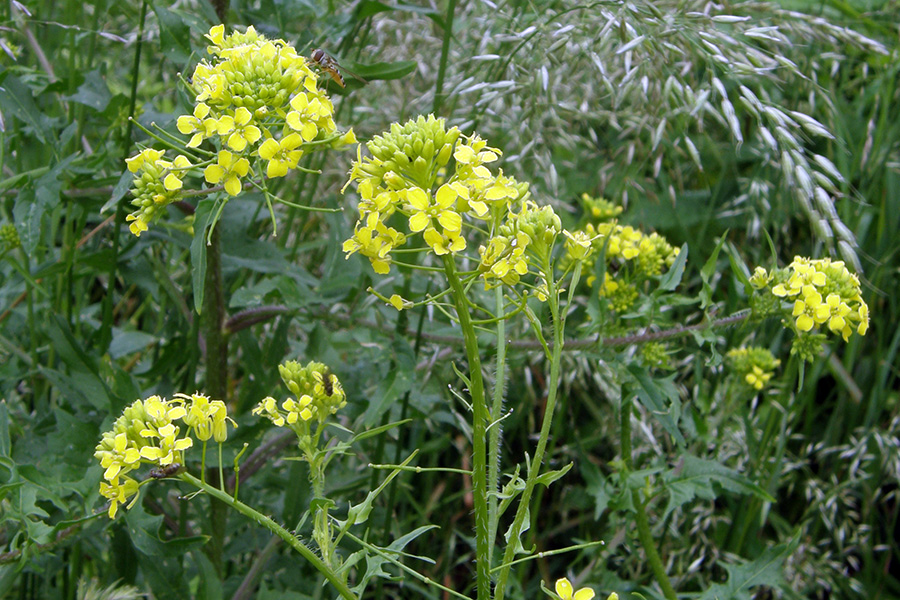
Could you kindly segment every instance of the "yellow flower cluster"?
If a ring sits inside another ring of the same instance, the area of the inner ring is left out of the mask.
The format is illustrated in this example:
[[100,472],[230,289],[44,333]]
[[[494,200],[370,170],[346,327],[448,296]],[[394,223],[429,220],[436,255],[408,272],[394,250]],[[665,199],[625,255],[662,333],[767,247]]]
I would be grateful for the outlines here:
[[854,332],[865,336],[869,323],[868,307],[863,299],[858,277],[847,269],[843,262],[829,259],[811,259],[797,256],[786,269],[777,269],[770,273],[758,266],[749,282],[758,290],[768,289],[773,295],[781,299],[793,301],[791,315],[794,319],[793,324],[797,332],[808,333],[825,325],[830,332],[840,333],[846,342]]
[[288,426],[296,430],[296,427],[305,425],[314,420],[323,423],[328,416],[334,414],[346,405],[346,395],[337,377],[323,363],[311,362],[304,366],[295,361],[289,361],[279,366],[279,372],[286,386],[297,397],[287,399],[279,406],[276,400],[270,396],[265,398],[252,410],[253,414],[265,416],[275,425],[279,427]]
[[[190,137],[186,148],[197,148],[206,140],[210,140],[218,150],[213,159],[207,161],[202,173],[207,183],[220,186],[233,197],[243,190],[243,180],[254,173],[251,162],[264,164],[267,178],[282,177],[297,166],[308,143],[331,139],[333,147],[357,142],[352,132],[337,135],[331,100],[317,85],[317,75],[291,45],[281,39],[269,40],[250,27],[243,33],[236,32],[226,36],[223,25],[216,25],[208,32],[210,60],[201,61],[194,70],[191,81],[195,104],[192,114],[179,116],[176,122],[178,131]],[[132,173],[143,172],[135,181],[133,206],[137,209],[128,216],[132,233],[138,236],[161,214],[161,208],[179,198],[184,174],[194,166],[182,155],[171,164],[161,161],[162,151],[144,150],[141,154],[127,161]]]
[[586,217],[590,222],[595,223],[612,220],[623,212],[624,208],[604,198],[594,198],[585,192],[581,197],[581,203]]
[[147,148],[133,157],[126,159],[127,169],[138,176],[133,181],[132,194],[134,198],[131,203],[137,210],[127,216],[126,221],[130,222],[129,229],[137,237],[162,215],[165,207],[179,199],[184,177],[192,166],[187,157],[180,155],[173,161],[164,160],[164,151]]
[[[100,494],[110,500],[109,517],[114,519],[119,504],[124,503],[134,495],[129,507],[136,501],[140,483],[127,475],[145,463],[163,467],[184,464],[183,452],[194,444],[190,432],[203,442],[213,436],[220,443],[227,438],[227,422],[235,423],[227,416],[227,409],[222,401],[212,400],[200,393],[191,395],[177,394],[173,400],[167,400],[155,395],[143,400],[137,400],[125,409],[110,431],[104,433],[94,453],[104,471],[105,482],[100,483]],[[189,428],[184,436],[179,438],[181,428],[174,423],[180,420]]]
[[755,390],[760,391],[766,386],[773,375],[774,369],[778,367],[781,361],[775,358],[769,350],[761,347],[749,346],[730,350],[726,355],[730,366],[740,378],[742,382]]
[[[501,282],[507,285],[515,285],[529,270],[530,258],[536,258],[539,264],[544,264],[549,257],[555,238],[563,231],[559,217],[550,206],[540,206],[529,199],[522,203],[520,212],[509,210],[505,222],[498,228],[498,234],[490,238],[487,245],[479,248],[481,259],[478,269],[485,283],[485,287],[489,288]],[[544,287],[538,290],[537,297],[542,301],[546,300],[546,281]],[[570,236],[569,240],[574,246],[579,247],[579,240],[566,233]]]
[[359,217],[352,237],[344,242],[343,249],[347,256],[357,252],[369,259],[375,272],[383,275],[390,271],[392,250],[405,244],[409,234],[421,233],[424,241],[434,254],[440,256],[465,250],[467,243],[464,230],[468,219],[486,221],[497,218],[525,197],[528,186],[502,174],[493,174],[486,165],[496,161],[501,153],[476,135],[464,137],[456,127],[446,128],[444,120],[421,116],[402,125],[394,124],[391,129],[366,144],[371,156],[363,158],[361,145],[347,185],[356,181],[359,197]]

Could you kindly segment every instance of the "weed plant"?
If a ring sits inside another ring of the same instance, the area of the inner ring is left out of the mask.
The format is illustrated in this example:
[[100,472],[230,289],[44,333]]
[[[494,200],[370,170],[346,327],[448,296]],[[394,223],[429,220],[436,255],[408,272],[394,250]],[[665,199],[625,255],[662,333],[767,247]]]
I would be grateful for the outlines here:
[[[892,598],[900,596],[896,572],[900,425],[897,390],[897,273],[900,140],[896,6],[838,3],[447,3],[418,6],[359,3],[9,4],[0,14],[0,447],[0,598],[328,598],[608,598]],[[253,106],[252,122],[219,97],[200,99],[207,74],[194,68],[249,25],[299,62],[282,103]],[[310,58],[317,47],[335,57],[341,77]]]

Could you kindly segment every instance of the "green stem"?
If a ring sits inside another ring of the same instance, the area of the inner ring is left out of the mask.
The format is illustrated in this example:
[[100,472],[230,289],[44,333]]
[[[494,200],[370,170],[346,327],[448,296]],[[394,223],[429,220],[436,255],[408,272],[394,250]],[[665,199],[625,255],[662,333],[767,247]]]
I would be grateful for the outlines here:
[[[647,514],[638,489],[631,490],[632,501],[635,508],[635,518],[639,540],[644,550],[653,573],[667,600],[677,600],[677,596],[666,571],[656,547],[651,531]],[[621,399],[620,414],[620,423],[621,438],[620,442],[622,457],[625,467],[626,474],[633,470],[630,417],[632,412],[631,402],[623,395]]]
[[449,47],[453,32],[453,26],[456,0],[448,0],[447,12],[445,18],[445,25],[443,35],[442,47],[437,78],[432,113],[439,114],[444,98],[443,88],[449,54]]
[[542,267],[548,287],[548,304],[551,312],[553,332],[553,345],[550,351],[550,374],[548,382],[548,397],[538,442],[534,456],[529,466],[525,485],[510,532],[495,590],[495,600],[503,600],[505,587],[526,518],[545,452],[558,396],[557,390],[559,380],[561,356],[564,343],[564,323],[560,320],[559,301],[556,283],[553,278],[548,254],[543,261]]
[[485,398],[480,357],[476,333],[470,316],[464,288],[457,273],[453,257],[448,254],[443,257],[444,266],[448,281],[451,287],[460,326],[464,336],[466,352],[469,365],[469,388],[473,412],[473,472],[472,476],[476,527],[476,575],[478,600],[489,600],[491,596],[490,565],[490,547],[493,542],[490,538],[489,515],[487,500],[486,463],[486,433],[488,414]]
[[339,576],[330,569],[312,550],[308,548],[296,537],[287,530],[268,517],[258,512],[254,509],[233,498],[226,493],[206,483],[187,473],[182,473],[178,478],[202,490],[221,503],[230,507],[252,520],[264,526],[287,543],[317,569],[335,587],[342,597],[348,600],[356,600],[356,597]]
[[[206,371],[205,392],[214,398],[225,399],[227,392],[227,341],[223,328],[225,308],[222,278],[220,228],[215,228],[210,235],[210,241],[206,248],[207,258],[207,268],[204,283],[204,291],[202,325],[206,344]],[[224,537],[226,529],[227,513],[224,506],[215,500],[210,501],[210,541],[208,554],[220,577],[224,574],[222,557],[224,548]],[[210,479],[219,479],[218,472],[211,469]],[[223,486],[224,482],[220,480],[217,485]]]
[[[497,323],[497,344],[495,381],[493,391],[493,400],[490,417],[492,426],[489,431],[488,450],[489,454],[488,471],[488,488],[489,540],[493,543],[489,544],[488,563],[493,565],[492,557],[499,519],[498,510],[498,498],[496,494],[499,490],[500,439],[501,425],[499,421],[503,408],[506,345],[505,332],[505,319],[500,319]],[[499,316],[503,311],[503,291],[501,286],[496,286],[495,291],[495,311]]]

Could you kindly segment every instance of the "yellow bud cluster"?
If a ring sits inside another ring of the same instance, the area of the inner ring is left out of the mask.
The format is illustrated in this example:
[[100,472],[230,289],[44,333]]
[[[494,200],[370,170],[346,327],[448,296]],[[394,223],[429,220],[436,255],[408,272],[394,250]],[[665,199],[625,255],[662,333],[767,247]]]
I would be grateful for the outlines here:
[[757,391],[761,391],[766,386],[773,375],[774,369],[780,365],[780,360],[775,358],[769,350],[761,347],[749,346],[730,350],[726,356],[730,367],[737,375],[742,383]]
[[[191,76],[191,85],[195,103],[191,114],[178,117],[176,124],[178,131],[191,137],[186,144],[187,149],[198,148],[208,139],[217,150],[215,159],[201,165],[205,182],[220,186],[231,196],[239,194],[247,177],[254,174],[253,162],[264,162],[267,178],[282,177],[296,167],[312,141],[331,148],[357,142],[351,131],[342,135],[337,132],[333,117],[334,110],[331,100],[317,84],[317,75],[291,45],[281,39],[269,40],[250,27],[244,33],[236,32],[226,36],[223,25],[217,25],[205,36],[213,43],[207,48],[212,58],[199,62]],[[135,179],[133,193],[137,210],[128,217],[132,233],[138,235],[160,216],[162,207],[181,197],[182,178],[194,166],[182,155],[172,163],[162,162],[162,151],[146,150],[128,161],[129,170],[140,175]]]
[[271,396],[265,398],[252,410],[253,414],[265,416],[277,427],[288,426],[302,432],[299,427],[307,427],[310,422],[315,420],[320,424],[346,405],[346,395],[338,378],[323,363],[311,362],[304,366],[295,361],[289,361],[278,366],[283,381],[296,398],[289,398],[280,404]]
[[375,273],[388,274],[392,262],[391,252],[408,241],[408,234],[421,234],[425,244],[437,256],[460,252],[467,247],[465,228],[470,220],[498,219],[526,196],[528,186],[502,173],[494,174],[486,165],[499,159],[500,151],[489,147],[479,136],[463,137],[457,128],[446,128],[444,119],[421,116],[402,125],[394,123],[389,131],[377,136],[366,145],[372,156],[363,157],[360,145],[347,185],[356,181],[359,198],[359,217],[352,237],[344,242],[343,249],[347,256],[357,252],[369,258]]

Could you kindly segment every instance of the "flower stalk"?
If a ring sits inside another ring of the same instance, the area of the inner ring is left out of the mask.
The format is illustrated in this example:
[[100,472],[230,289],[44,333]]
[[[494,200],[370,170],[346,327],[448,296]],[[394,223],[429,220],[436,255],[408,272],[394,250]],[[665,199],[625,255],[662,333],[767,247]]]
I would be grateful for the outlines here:
[[334,571],[310,549],[303,544],[296,536],[270,518],[235,499],[225,492],[204,482],[185,472],[180,474],[178,478],[202,490],[221,503],[230,507],[269,530],[283,540],[311,564],[331,583],[341,596],[347,600],[356,600],[356,596]]
[[487,498],[487,471],[486,440],[488,413],[485,398],[480,357],[476,333],[470,316],[464,288],[456,270],[453,255],[447,254],[442,257],[447,278],[453,292],[453,297],[460,326],[464,336],[466,353],[469,364],[469,390],[472,404],[473,418],[473,441],[472,472],[476,528],[476,575],[478,600],[489,600],[491,596],[490,565],[489,559],[493,542],[490,538],[489,513]]

